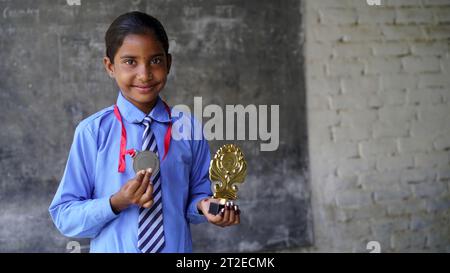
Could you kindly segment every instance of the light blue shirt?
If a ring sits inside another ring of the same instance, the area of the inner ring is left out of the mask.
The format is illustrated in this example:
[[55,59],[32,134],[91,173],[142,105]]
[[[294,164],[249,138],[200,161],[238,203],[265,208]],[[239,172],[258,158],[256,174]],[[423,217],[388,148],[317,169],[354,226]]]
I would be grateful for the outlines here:
[[[52,218],[59,231],[66,236],[76,238],[91,238],[90,252],[140,252],[137,246],[138,216],[138,206],[134,205],[116,215],[111,208],[109,199],[130,179],[135,176],[130,155],[126,156],[126,169],[124,173],[118,172],[121,126],[114,114],[114,106],[110,106],[85,119],[77,126],[63,177],[49,209]],[[209,146],[206,140],[172,139],[167,157],[161,162],[164,152],[164,137],[168,126],[169,116],[162,101],[159,97],[157,102],[149,115],[153,120],[150,127],[155,135],[160,156],[160,166],[162,193],[163,221],[165,236],[165,246],[161,252],[192,252],[192,243],[189,223],[204,223],[207,219],[198,212],[196,205],[200,200],[212,195],[208,173],[210,158]],[[127,134],[127,149],[141,150],[142,145],[142,137],[145,126],[140,124],[146,115],[119,93],[117,102]],[[172,117],[173,123],[178,118]]]

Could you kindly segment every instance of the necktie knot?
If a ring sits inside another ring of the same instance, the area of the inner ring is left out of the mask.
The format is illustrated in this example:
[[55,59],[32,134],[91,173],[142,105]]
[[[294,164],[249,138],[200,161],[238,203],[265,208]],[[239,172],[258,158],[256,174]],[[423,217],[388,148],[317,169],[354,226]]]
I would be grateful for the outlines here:
[[144,127],[149,127],[152,121],[151,117],[147,116],[143,119],[142,124],[146,126]]

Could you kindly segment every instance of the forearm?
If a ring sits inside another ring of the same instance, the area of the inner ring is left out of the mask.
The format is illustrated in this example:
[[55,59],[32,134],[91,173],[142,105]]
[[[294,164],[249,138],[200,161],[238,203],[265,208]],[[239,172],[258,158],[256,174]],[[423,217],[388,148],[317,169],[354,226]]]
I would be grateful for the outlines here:
[[96,236],[108,222],[109,222],[118,216],[113,211],[110,204],[109,197],[103,197],[105,198],[84,200],[81,201],[77,200],[68,201],[63,203],[56,204],[52,204],[49,211],[56,226],[62,234],[69,237],[88,238],[92,238]]

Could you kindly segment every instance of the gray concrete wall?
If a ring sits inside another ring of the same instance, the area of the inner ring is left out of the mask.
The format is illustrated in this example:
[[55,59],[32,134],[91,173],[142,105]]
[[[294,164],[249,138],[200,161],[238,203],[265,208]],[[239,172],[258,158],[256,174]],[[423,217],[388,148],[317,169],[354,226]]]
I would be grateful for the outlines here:
[[306,1],[305,11],[306,43],[306,66],[308,127],[315,240],[315,246],[301,251],[369,252],[366,248],[368,241],[378,241],[382,252],[415,252],[430,251],[435,252],[450,251],[450,165],[449,161],[450,139],[450,52],[449,48],[450,30],[450,1],[408,0],[381,0],[381,6],[368,6],[365,1],[353,0],[328,1],[324,0]]
[[312,225],[308,179],[304,77],[303,72],[303,36],[301,6],[300,1],[234,1],[230,0],[210,1],[193,0],[187,1],[164,0],[146,1],[80,1],[80,6],[69,6],[65,0],[0,0],[0,115],[2,121],[0,139],[0,252],[35,252],[39,251],[64,252],[69,239],[60,235],[50,220],[47,210],[64,170],[75,127],[84,118],[115,102],[118,90],[101,67],[104,50],[104,32],[115,17],[124,12],[134,10],[145,11],[158,17],[166,27],[170,40],[173,64],[168,83],[163,95],[170,105],[183,103],[192,107],[195,95],[203,97],[203,105],[216,104],[224,108],[226,104],[280,105],[280,144],[275,152],[260,152],[260,138],[256,141],[210,141],[212,153],[223,143],[235,143],[241,146],[248,160],[248,179],[240,188],[242,225],[225,229],[204,225],[193,228],[195,251],[255,251],[280,249],[310,245],[312,241]]

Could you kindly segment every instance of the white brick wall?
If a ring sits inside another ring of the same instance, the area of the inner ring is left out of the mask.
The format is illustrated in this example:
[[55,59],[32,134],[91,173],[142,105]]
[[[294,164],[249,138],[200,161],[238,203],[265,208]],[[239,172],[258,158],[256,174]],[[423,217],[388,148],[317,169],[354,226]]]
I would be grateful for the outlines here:
[[315,233],[315,245],[310,249],[299,249],[299,251],[312,251],[367,252],[366,245],[369,241],[380,241],[382,252],[401,252],[450,251],[450,26],[450,0],[381,0],[381,6],[368,6],[364,0],[305,0],[304,7],[306,72],[312,199]]

